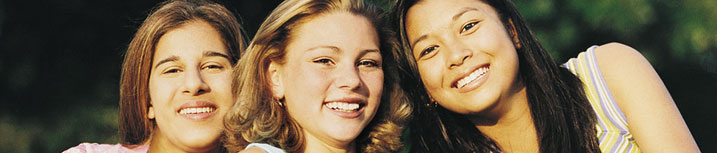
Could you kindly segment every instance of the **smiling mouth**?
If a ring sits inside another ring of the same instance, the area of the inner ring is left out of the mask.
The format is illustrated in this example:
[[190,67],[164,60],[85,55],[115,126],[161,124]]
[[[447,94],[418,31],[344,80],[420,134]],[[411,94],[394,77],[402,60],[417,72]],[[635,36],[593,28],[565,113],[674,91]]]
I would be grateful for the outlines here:
[[464,87],[468,84],[485,76],[485,75],[490,69],[490,67],[488,66],[484,66],[477,69],[471,73],[467,76],[459,80],[455,83],[452,86],[459,89]]
[[183,115],[188,114],[196,114],[209,113],[215,111],[215,108],[213,107],[195,107],[193,108],[184,108],[179,110],[179,114]]
[[364,108],[365,104],[356,103],[338,102],[331,102],[324,104],[327,108],[337,111],[346,112],[354,112],[360,110],[363,106]]

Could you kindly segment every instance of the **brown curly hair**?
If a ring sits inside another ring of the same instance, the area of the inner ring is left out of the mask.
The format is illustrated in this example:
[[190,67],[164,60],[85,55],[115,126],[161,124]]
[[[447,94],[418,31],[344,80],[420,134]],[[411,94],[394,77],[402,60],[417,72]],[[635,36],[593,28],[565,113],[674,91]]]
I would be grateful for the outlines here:
[[378,112],[371,122],[356,139],[357,148],[359,152],[391,152],[398,151],[402,146],[400,138],[403,129],[401,125],[410,116],[411,108],[403,91],[398,84],[398,71],[395,63],[399,52],[398,40],[394,37],[395,33],[391,31],[392,27],[384,20],[385,14],[378,8],[362,0],[286,0],[273,10],[260,27],[245,53],[233,71],[233,90],[238,97],[235,106],[225,117],[225,133],[224,144],[231,153],[242,150],[250,143],[258,142],[270,144],[281,148],[289,152],[300,152],[304,150],[304,137],[300,127],[278,103],[272,96],[267,73],[268,66],[271,61],[282,61],[286,53],[285,48],[290,39],[289,35],[298,25],[319,15],[337,11],[343,11],[364,17],[370,21],[379,34],[381,55],[385,62],[383,67],[384,73],[384,88]]

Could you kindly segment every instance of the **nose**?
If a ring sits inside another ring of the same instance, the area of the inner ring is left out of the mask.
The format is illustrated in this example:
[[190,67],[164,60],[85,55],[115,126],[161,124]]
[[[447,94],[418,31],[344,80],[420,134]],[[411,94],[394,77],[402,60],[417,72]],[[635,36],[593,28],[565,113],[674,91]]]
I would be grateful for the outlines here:
[[361,84],[361,80],[359,72],[356,66],[352,64],[345,64],[348,66],[344,66],[336,71],[337,73],[336,78],[334,78],[334,81],[339,88],[339,89],[354,90],[360,88]]
[[448,54],[446,57],[450,69],[461,66],[467,59],[471,58],[473,53],[472,52],[466,45],[461,42],[455,42],[448,45],[446,53]]
[[201,73],[200,74],[200,70],[189,70],[185,71],[184,83],[182,89],[182,93],[185,94],[192,96],[199,95],[209,91],[209,87],[204,80]]

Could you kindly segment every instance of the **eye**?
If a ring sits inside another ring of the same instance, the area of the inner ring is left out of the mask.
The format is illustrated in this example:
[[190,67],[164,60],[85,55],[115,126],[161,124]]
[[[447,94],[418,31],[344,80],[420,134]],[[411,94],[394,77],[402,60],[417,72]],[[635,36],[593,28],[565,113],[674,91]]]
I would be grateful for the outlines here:
[[432,47],[429,47],[425,49],[422,51],[421,52],[419,56],[420,57],[422,57],[431,53],[437,49],[439,47],[435,46],[430,46]]
[[379,63],[373,60],[363,60],[359,61],[357,65],[360,66],[375,67],[379,67]]
[[335,62],[328,58],[321,58],[313,60],[313,63],[315,63],[327,65],[333,65],[334,63]]
[[171,68],[167,69],[160,74],[169,74],[181,72],[182,70],[178,68]]
[[463,26],[460,32],[461,33],[465,32],[475,27],[475,25],[479,22],[471,22]]
[[203,70],[222,70],[224,67],[218,64],[211,63],[213,64],[206,64],[202,67],[200,68]]

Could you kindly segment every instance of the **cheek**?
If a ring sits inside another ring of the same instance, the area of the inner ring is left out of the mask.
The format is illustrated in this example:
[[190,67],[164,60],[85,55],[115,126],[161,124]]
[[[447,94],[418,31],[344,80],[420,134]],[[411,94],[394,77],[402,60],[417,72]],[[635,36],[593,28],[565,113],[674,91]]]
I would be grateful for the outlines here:
[[211,87],[211,89],[214,94],[214,98],[219,102],[226,105],[233,105],[233,103],[232,98],[234,94],[231,90],[231,71],[226,71],[219,74],[214,74],[210,76],[207,80],[209,82],[207,82]]
[[171,79],[163,78],[157,78],[155,79],[151,78],[149,84],[148,88],[149,88],[150,101],[152,105],[159,105],[166,104],[172,96],[172,90],[174,87],[174,82],[173,84]]
[[299,66],[289,66],[284,69],[284,73],[281,74],[284,86],[285,104],[287,111],[291,117],[302,125],[309,124],[308,122],[312,116],[317,116],[320,110],[318,109],[322,103],[322,99],[325,95],[324,90],[326,85],[325,85],[328,80],[322,73],[316,71],[305,67],[300,66],[300,64],[295,64]]
[[422,81],[428,90],[430,91],[440,87],[441,85],[441,81],[443,77],[442,75],[443,70],[441,65],[436,58],[439,58],[437,54],[436,57],[433,57],[434,59],[427,61],[421,62],[423,63],[418,64],[419,73]]
[[[494,29],[498,29],[500,30],[485,31],[486,35],[480,37],[477,41],[482,43],[477,43],[478,48],[484,48],[483,50],[488,54],[494,58],[496,64],[500,65],[502,71],[517,71],[518,63],[518,58],[517,51],[512,40],[510,38],[507,32],[505,32],[504,28],[499,28],[498,25],[491,25],[495,27]],[[508,74],[500,74],[505,76]]]
[[384,78],[384,74],[383,71],[377,71],[369,72],[362,74],[362,76],[361,77],[369,90],[370,96],[376,99],[380,99],[383,89]]
[[308,66],[303,66],[300,64],[291,64],[284,68],[285,72],[281,74],[284,86],[285,97],[287,101],[298,102],[302,103],[306,102],[308,104],[322,99],[318,99],[326,96],[324,92],[328,87],[330,79],[328,78],[329,74],[319,69]]
[[514,50],[515,47],[507,32],[501,25],[497,24],[488,24],[483,28],[475,32],[484,34],[480,35],[476,35],[476,42],[480,42],[474,44],[482,45],[478,48],[484,48],[485,51],[499,51]]
[[304,122],[301,119],[307,118],[307,116],[315,116],[319,112],[318,111],[311,108],[314,108],[309,105],[311,104],[306,103],[307,101],[299,99],[299,100],[294,99],[290,100],[288,98],[285,102],[286,109],[289,115],[294,119],[300,122]]
[[174,97],[173,93],[174,83],[172,79],[168,78],[158,78],[154,79],[150,79],[149,88],[150,104],[154,110],[155,118],[155,122],[161,127],[165,127],[171,123],[172,117],[171,117],[174,112],[171,106],[173,96]]

